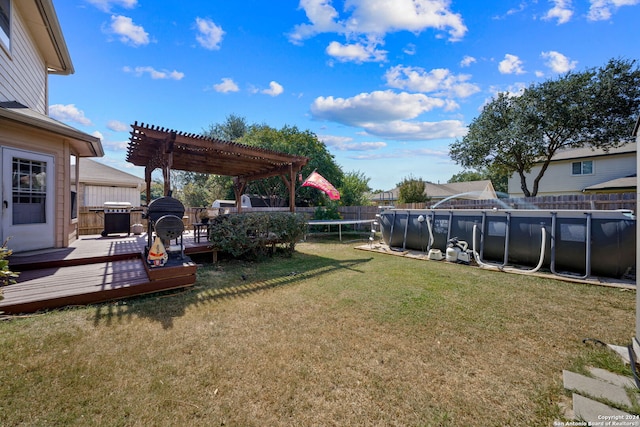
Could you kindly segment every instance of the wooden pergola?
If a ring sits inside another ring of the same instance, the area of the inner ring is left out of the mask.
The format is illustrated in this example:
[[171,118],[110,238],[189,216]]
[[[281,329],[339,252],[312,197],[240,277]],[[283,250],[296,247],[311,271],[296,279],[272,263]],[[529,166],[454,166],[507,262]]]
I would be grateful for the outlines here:
[[305,157],[292,155],[202,136],[195,134],[189,134],[142,123],[134,122],[132,128],[126,161],[138,166],[144,166],[147,200],[151,198],[151,173],[158,168],[162,170],[164,182],[164,194],[169,195],[171,189],[170,170],[177,170],[229,176],[233,177],[233,186],[238,213],[241,209],[241,198],[248,182],[279,175],[289,190],[290,211],[295,212],[295,186],[296,176],[309,159]]

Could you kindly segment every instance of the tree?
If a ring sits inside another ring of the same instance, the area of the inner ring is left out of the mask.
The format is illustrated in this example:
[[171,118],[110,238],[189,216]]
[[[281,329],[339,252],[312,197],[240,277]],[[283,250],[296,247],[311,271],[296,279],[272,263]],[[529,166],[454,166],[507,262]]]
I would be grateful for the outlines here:
[[[206,137],[220,139],[289,154],[309,157],[309,163],[299,172],[304,179],[315,170],[332,183],[337,188],[341,187],[344,174],[324,144],[310,131],[302,131],[297,128],[285,125],[282,129],[275,129],[265,124],[247,124],[246,118],[230,114],[223,123],[210,125],[202,134]],[[177,194],[187,206],[208,206],[216,199],[235,199],[232,177],[179,171],[173,180],[179,190]],[[283,206],[288,204],[289,192],[280,177],[272,177],[248,183],[245,193],[262,195]],[[311,187],[298,187],[296,191],[296,204],[316,206],[326,204],[328,200],[324,193]],[[299,186],[300,181],[293,184]]]
[[236,142],[242,138],[247,132],[249,128],[245,118],[234,114],[231,114],[226,117],[225,122],[218,124],[210,125],[208,129],[203,132],[202,134],[207,137],[219,139],[227,141]]
[[397,186],[399,189],[398,203],[421,203],[425,202],[429,199],[425,192],[425,182],[420,178],[415,178],[411,175],[408,177],[404,178],[402,182],[398,183]]
[[[604,67],[594,68],[578,73],[570,72],[557,79],[531,85],[519,96],[512,96],[502,93],[485,106],[479,116],[472,121],[467,135],[450,146],[450,154],[453,160],[464,167],[476,169],[486,168],[500,175],[518,174],[522,191],[526,197],[536,196],[540,181],[554,155],[560,150],[570,148],[591,147],[607,150],[632,141],[631,130],[640,110],[640,72],[633,61],[611,59]],[[529,187],[526,176],[537,162],[543,162],[540,171]]]
[[370,178],[366,177],[361,171],[353,171],[345,174],[343,178],[342,183],[338,189],[340,193],[340,204],[344,206],[365,206],[369,204],[369,201],[365,195],[372,190],[368,185]]
[[[318,140],[317,136],[309,130],[303,131],[294,126],[285,126],[278,130],[265,125],[265,124],[251,126],[245,135],[239,142],[244,144],[294,155],[305,156],[309,158],[309,162],[300,172],[303,179],[315,170],[329,181],[337,188],[341,186],[344,174],[327,149],[325,144]],[[282,198],[283,202],[289,199],[289,193],[279,176],[251,182],[247,185],[246,193]],[[300,206],[304,205],[315,206],[326,204],[328,199],[321,191],[310,187],[298,187],[296,191],[296,205]]]
[[[154,200],[163,196],[164,196],[164,185],[161,181],[157,179],[153,179],[151,185],[151,200]],[[141,192],[141,199],[142,203],[149,204],[147,203],[151,202],[146,200],[146,191]]]

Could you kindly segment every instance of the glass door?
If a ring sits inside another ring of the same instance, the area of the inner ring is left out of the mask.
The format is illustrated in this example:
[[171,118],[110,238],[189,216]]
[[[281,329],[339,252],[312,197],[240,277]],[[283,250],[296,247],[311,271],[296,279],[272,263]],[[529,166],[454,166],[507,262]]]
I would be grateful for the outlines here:
[[54,213],[54,160],[53,156],[8,148],[2,148],[2,175],[3,179],[2,210],[2,239],[10,238],[8,246],[15,251],[23,251],[53,247],[55,242]]

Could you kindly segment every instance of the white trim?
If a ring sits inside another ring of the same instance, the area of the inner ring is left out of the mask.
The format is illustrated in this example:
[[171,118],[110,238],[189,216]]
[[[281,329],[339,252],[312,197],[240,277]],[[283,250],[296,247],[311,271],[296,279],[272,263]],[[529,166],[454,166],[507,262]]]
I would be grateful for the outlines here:
[[[595,173],[595,161],[591,160],[584,160],[582,161],[572,161],[571,164],[571,176],[587,176],[594,175]],[[589,173],[585,173],[583,172],[585,163],[591,163],[591,172]],[[574,173],[573,169],[573,165],[577,163],[580,163],[580,173]]]
[[12,28],[14,19],[13,16],[13,7],[12,0],[7,0],[9,8],[8,14],[9,22],[9,34],[5,33],[5,31],[0,28],[0,45],[7,54],[7,55],[11,56],[11,48]]

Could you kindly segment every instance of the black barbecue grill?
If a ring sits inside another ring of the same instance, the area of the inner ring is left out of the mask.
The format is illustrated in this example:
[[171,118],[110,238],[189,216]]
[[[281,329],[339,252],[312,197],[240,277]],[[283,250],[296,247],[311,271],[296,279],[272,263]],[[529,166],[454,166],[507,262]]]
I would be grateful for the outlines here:
[[150,202],[147,208],[146,217],[148,221],[148,249],[152,244],[152,237],[153,231],[160,238],[167,247],[170,245],[170,241],[174,239],[179,239],[180,249],[183,256],[183,249],[182,234],[184,230],[184,224],[182,220],[185,210],[184,206],[179,200],[166,196],[154,200]]
[[92,212],[102,212],[104,216],[104,228],[100,235],[104,237],[110,234],[117,233],[127,233],[128,236],[131,231],[131,217],[132,207],[131,203],[125,202],[105,202],[102,209],[91,209]]

